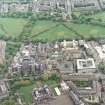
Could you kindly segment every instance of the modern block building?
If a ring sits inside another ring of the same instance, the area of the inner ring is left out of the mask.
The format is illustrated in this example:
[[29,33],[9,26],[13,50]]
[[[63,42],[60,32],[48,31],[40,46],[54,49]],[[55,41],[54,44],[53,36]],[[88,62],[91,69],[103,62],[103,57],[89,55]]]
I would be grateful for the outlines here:
[[80,10],[84,11],[86,11],[89,10],[87,11],[92,10],[100,10],[100,6],[98,0],[71,0],[72,8],[73,11],[82,11]]
[[96,71],[96,68],[95,63],[93,58],[89,58],[87,59],[77,59],[77,69],[78,73],[91,73],[92,71],[92,73]]

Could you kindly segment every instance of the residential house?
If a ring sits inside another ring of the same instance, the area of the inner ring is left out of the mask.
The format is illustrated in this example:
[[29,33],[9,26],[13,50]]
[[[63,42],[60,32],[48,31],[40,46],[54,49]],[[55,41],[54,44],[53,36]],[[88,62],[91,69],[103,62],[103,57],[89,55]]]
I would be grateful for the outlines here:
[[88,11],[93,10],[91,11],[100,10],[100,6],[98,0],[71,0],[72,8],[73,11]]

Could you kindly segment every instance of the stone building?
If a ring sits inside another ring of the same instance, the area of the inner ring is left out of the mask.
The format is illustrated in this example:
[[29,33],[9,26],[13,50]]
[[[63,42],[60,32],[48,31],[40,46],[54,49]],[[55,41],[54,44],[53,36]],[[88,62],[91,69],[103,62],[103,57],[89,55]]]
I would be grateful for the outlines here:
[[0,64],[3,64],[5,60],[5,52],[6,42],[1,40],[0,41]]
[[8,96],[9,96],[8,91],[6,84],[3,80],[0,80],[0,100]]
[[68,62],[59,63],[57,66],[58,71],[62,74],[70,74],[76,72],[74,70],[73,63],[73,62],[68,61],[70,62],[66,61]]
[[78,45],[78,41],[72,40],[74,41],[68,41],[64,40],[62,43],[61,41],[62,51],[64,54],[64,55],[68,61],[69,60],[76,59],[81,57],[81,50],[80,50]]
[[23,75],[26,75],[33,74],[33,75],[41,73],[45,70],[47,70],[47,67],[45,58],[47,57],[46,52],[49,50],[44,46],[46,45],[44,45],[40,43],[41,44],[35,45],[31,44],[27,45],[22,45],[22,47],[21,47],[19,52],[17,52],[16,56],[15,56],[11,65],[11,71],[10,69],[11,74],[15,74],[20,73]]

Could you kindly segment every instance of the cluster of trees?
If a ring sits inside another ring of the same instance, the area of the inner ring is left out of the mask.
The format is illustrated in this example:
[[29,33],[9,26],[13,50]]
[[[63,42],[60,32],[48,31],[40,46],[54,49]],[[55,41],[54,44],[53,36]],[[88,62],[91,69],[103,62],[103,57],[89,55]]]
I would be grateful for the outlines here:
[[46,20],[59,21],[63,21],[64,20],[62,14],[63,13],[56,12],[50,13],[52,12],[39,12],[41,13],[37,13],[37,19],[42,20]]
[[3,75],[6,71],[7,73],[8,67],[8,66],[5,62],[4,64],[0,64],[0,74],[2,74]]
[[3,65],[2,63],[0,66],[0,74],[4,75],[4,74],[8,72],[8,68],[10,65],[13,59],[13,55],[14,57],[16,53],[17,52],[21,45],[21,44],[17,42],[16,43],[14,42],[9,43],[11,42],[7,42],[6,46],[5,57],[6,59]]
[[13,12],[3,13],[5,14],[1,13],[0,16],[0,17],[4,17],[2,18],[6,17],[19,18],[29,18],[35,15],[37,16],[33,17],[40,20],[47,20],[60,21],[64,21],[66,19],[70,19],[69,14],[65,16],[64,14],[66,13],[64,13],[59,9],[53,9],[55,10],[44,11],[36,13],[37,12],[34,13],[30,11],[26,12]]
[[95,25],[103,27],[105,27],[105,20],[104,22],[101,18],[97,19],[96,19],[92,17],[90,17],[84,14],[76,15],[77,14],[72,14],[73,22],[80,24],[88,24]]
[[18,18],[30,18],[28,17],[32,16],[32,12],[7,12],[9,13],[0,14],[0,17],[5,18],[3,17],[7,18],[5,17]]
[[15,101],[8,99],[10,100],[6,100],[2,102],[0,102],[0,105],[16,105]]
[[24,87],[34,84],[32,83],[34,82],[29,79],[20,79],[22,80],[16,79],[18,80],[14,79],[9,82],[10,84],[11,94],[10,92],[11,97],[13,95],[14,97],[14,95],[18,89],[22,88],[20,87]]
[[20,79],[14,79],[10,81],[10,86],[12,87],[10,87],[12,91],[11,95],[12,94],[13,94],[19,89],[22,87],[25,87],[33,84],[33,82],[34,84],[36,80],[41,80],[42,82],[46,82],[50,80],[51,81],[59,82],[58,81],[60,80],[60,76],[55,73],[53,74],[49,74],[46,72],[42,74],[37,78],[34,78],[34,76],[28,78],[24,78],[19,80]]
[[0,34],[0,39],[7,41],[12,40],[14,39],[10,36],[7,36],[3,34]]
[[80,81],[78,80],[73,82],[79,87],[85,87],[92,86],[92,81]]
[[59,81],[60,79],[59,75],[58,75],[55,73],[51,75],[49,75],[49,74],[45,72],[45,73],[41,75],[41,79],[42,81],[46,81],[50,80]]
[[[7,56],[6,56],[8,59],[8,55],[12,55],[15,56],[16,53],[19,49],[21,45],[21,43],[17,42],[7,42],[6,47],[6,52]],[[9,56],[9,57],[10,57],[11,56]]]
[[83,23],[85,24],[90,23],[93,18],[87,16],[83,14],[81,14],[78,16],[74,14],[72,14],[73,22],[80,24],[84,24]]
[[21,80],[19,81],[15,81],[12,86],[13,89],[19,89],[21,87],[28,86],[32,84],[30,80]]
[[99,64],[98,68],[100,71],[101,72],[104,74],[105,74],[105,64]]
[[21,43],[17,42],[7,42],[6,46],[5,55],[5,62],[2,64],[0,64],[0,74],[4,75],[4,74],[8,72],[8,68],[10,65],[13,59],[13,56],[15,56],[17,51],[18,51],[21,45]]

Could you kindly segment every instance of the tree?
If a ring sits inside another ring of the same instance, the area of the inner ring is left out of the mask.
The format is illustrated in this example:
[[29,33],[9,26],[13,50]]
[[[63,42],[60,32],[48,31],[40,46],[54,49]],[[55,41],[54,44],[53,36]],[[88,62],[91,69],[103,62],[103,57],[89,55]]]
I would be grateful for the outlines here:
[[20,72],[20,73],[23,78],[24,74],[23,70],[20,71]]
[[60,79],[58,75],[54,73],[55,74],[52,74],[50,78],[51,80],[55,80],[56,81]]
[[102,83],[102,79],[100,77],[98,81],[101,85]]
[[15,102],[16,101],[11,100],[7,100],[5,101],[1,104],[0,105],[16,105]]
[[41,79],[44,81],[47,81],[49,77],[48,73],[45,72],[45,73],[41,75]]
[[105,64],[99,64],[98,68],[104,75],[105,73]]

